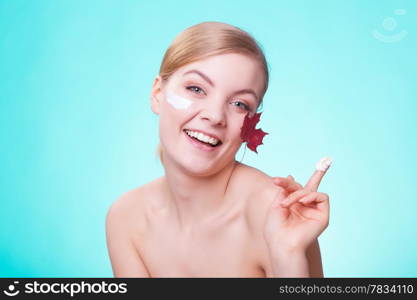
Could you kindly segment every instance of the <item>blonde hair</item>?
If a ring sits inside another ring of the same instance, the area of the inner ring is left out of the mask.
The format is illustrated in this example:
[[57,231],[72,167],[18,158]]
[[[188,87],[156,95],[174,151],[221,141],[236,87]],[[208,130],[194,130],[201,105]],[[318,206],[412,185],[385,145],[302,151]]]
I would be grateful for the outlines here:
[[[172,74],[178,69],[190,63],[212,56],[229,53],[240,53],[255,58],[261,65],[264,72],[264,85],[260,97],[258,108],[262,104],[263,98],[268,88],[269,76],[268,65],[264,54],[257,42],[249,33],[237,27],[225,23],[217,22],[204,22],[192,26],[186,29],[175,38],[165,53],[160,67],[159,74],[163,81],[167,81]],[[159,143],[156,153],[162,162],[162,148]]]

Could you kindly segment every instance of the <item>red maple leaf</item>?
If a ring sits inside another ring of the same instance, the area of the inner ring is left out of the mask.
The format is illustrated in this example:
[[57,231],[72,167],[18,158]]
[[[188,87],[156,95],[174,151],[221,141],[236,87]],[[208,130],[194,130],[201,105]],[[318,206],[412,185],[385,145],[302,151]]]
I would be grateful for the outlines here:
[[257,123],[259,122],[261,113],[255,113],[255,115],[251,118],[249,117],[249,113],[247,113],[244,119],[243,126],[242,124],[241,131],[241,138],[244,142],[248,142],[247,143],[248,148],[257,153],[258,153],[256,149],[258,145],[259,145],[263,144],[262,139],[263,141],[264,136],[268,134],[260,129],[255,129]]

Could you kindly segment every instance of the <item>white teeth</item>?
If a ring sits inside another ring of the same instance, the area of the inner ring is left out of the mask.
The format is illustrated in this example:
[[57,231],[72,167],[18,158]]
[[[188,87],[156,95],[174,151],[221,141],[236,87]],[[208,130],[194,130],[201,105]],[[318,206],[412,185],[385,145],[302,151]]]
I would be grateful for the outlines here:
[[198,133],[196,137],[196,138],[200,140],[205,141],[205,137],[202,133]]
[[194,137],[203,142],[213,144],[211,145],[216,145],[220,142],[217,139],[207,136],[199,132],[189,131],[191,130],[185,130],[186,132],[189,136]]

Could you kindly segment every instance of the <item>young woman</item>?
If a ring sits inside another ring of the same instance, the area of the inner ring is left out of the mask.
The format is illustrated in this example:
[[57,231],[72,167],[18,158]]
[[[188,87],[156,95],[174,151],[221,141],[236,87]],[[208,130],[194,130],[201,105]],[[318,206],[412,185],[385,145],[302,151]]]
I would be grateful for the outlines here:
[[318,185],[329,164],[316,171],[305,187],[295,182],[293,177],[283,178],[273,178],[254,168],[235,161],[235,156],[242,143],[241,132],[245,117],[253,117],[261,103],[268,86],[268,69],[264,55],[254,39],[248,33],[234,26],[217,22],[204,22],[188,28],[177,37],[166,52],[151,91],[151,107],[153,112],[159,116],[160,156],[165,172],[163,176],[124,194],[111,205],[106,220],[106,232],[108,249],[114,276],[119,277],[323,277],[320,252],[317,238],[328,225],[329,214],[328,195],[317,191]]

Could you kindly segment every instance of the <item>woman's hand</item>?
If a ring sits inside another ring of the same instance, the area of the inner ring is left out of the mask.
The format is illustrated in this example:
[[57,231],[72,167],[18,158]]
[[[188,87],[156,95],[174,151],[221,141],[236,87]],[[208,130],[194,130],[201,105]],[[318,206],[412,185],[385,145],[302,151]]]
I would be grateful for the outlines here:
[[[269,247],[275,250],[279,249],[285,251],[300,252],[305,252],[310,244],[319,236],[328,225],[329,219],[329,196],[324,193],[317,192],[318,187],[331,162],[328,162],[328,165],[323,168],[318,168],[304,187],[295,181],[293,177],[289,175],[287,178],[279,177],[274,178],[274,183],[282,187],[283,191],[272,204],[268,212],[264,229],[264,236]],[[283,202],[278,200],[284,197]]]

